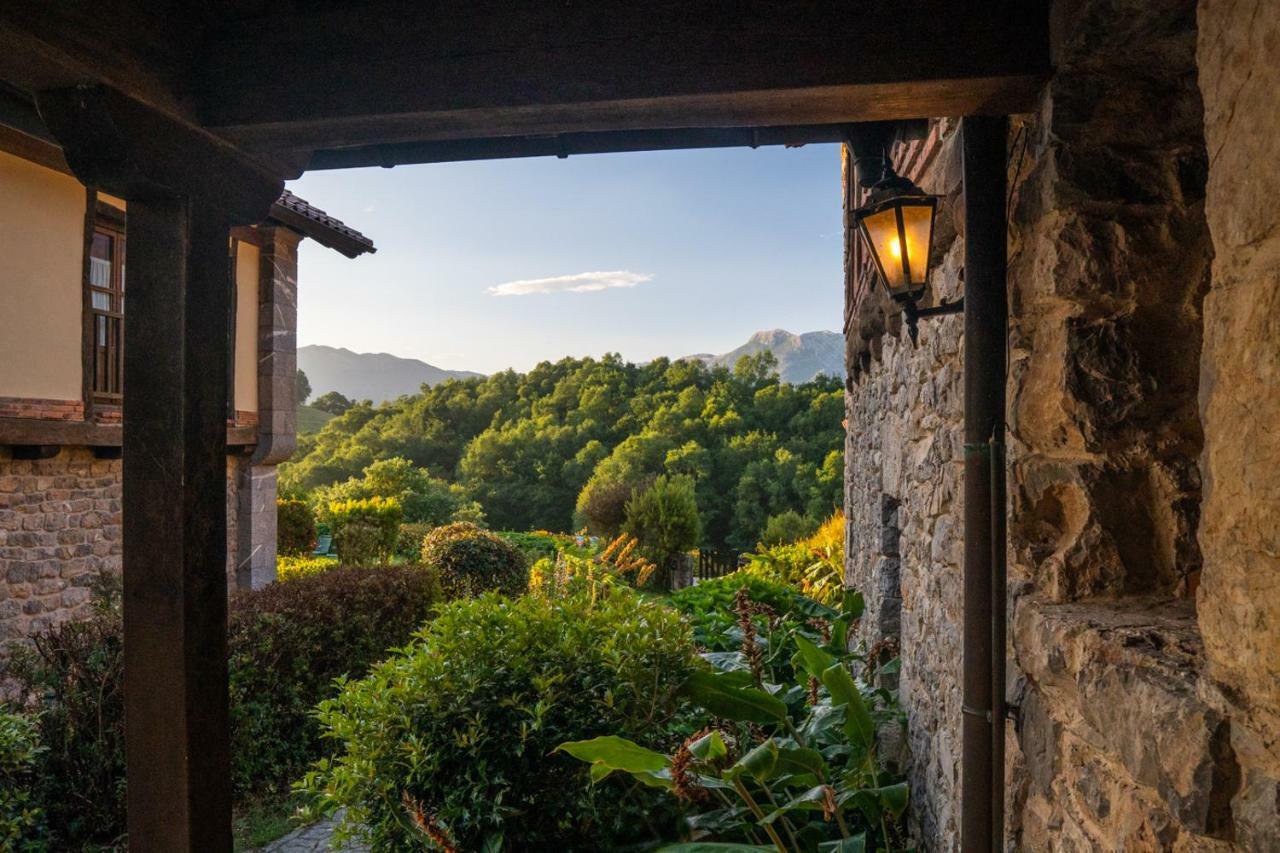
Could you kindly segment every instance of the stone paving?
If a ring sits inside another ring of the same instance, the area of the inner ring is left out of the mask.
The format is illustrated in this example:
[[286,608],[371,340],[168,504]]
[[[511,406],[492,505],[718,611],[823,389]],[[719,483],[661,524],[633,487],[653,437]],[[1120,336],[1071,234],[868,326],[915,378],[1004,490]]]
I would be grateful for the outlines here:
[[256,853],[329,853],[334,850],[338,853],[368,853],[369,848],[363,845],[350,843],[338,848],[332,847],[332,835],[340,818],[334,818],[300,828],[259,849]]

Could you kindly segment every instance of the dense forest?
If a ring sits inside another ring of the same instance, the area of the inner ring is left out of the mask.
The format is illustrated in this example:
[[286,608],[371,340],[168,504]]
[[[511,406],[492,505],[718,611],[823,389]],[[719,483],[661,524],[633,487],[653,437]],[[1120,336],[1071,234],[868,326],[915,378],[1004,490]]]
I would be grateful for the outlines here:
[[623,502],[662,475],[692,478],[705,545],[754,547],[772,517],[815,523],[840,506],[843,463],[843,393],[840,381],[825,376],[797,386],[778,381],[775,358],[768,352],[740,359],[732,370],[688,360],[659,359],[643,365],[626,363],[617,355],[542,363],[526,374],[507,371],[483,378],[450,381],[381,405],[337,401],[339,414],[316,433],[300,436],[295,460],[280,469],[283,493],[356,497],[370,490],[371,477],[404,479],[406,469],[421,483],[434,484],[442,505],[460,507],[472,517],[479,509],[492,529],[566,531],[583,526],[608,529],[621,517]]

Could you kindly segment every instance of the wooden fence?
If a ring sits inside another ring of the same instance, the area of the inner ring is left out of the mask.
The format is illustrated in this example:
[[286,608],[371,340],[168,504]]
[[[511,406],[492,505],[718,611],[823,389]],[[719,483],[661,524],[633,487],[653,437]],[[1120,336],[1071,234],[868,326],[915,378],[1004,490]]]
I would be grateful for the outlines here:
[[736,571],[740,562],[740,552],[731,551],[699,551],[695,563],[695,578],[700,581],[714,579]]

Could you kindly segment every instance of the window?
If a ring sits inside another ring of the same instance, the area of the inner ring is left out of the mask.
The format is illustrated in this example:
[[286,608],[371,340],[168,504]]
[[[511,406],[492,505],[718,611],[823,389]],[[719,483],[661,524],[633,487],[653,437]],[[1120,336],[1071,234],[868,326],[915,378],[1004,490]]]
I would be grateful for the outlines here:
[[89,248],[88,281],[90,312],[91,389],[95,400],[112,403],[120,402],[122,394],[123,362],[122,358],[123,340],[125,261],[125,237],[122,230],[102,225],[95,225]]

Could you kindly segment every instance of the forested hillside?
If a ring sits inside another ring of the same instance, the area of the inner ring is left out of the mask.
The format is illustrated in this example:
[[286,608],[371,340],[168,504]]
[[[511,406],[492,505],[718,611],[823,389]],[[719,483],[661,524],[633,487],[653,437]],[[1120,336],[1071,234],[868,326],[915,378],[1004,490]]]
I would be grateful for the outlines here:
[[356,478],[374,461],[402,457],[478,503],[494,529],[567,531],[597,516],[662,474],[687,475],[694,480],[705,543],[753,547],[770,517],[795,512],[816,522],[841,504],[844,396],[839,380],[823,377],[797,386],[778,382],[775,358],[767,352],[740,360],[733,369],[662,358],[639,367],[612,356],[542,363],[525,375],[510,370],[487,377],[449,381],[418,394],[376,406],[359,404],[327,423],[317,434],[300,436],[295,461],[281,467],[281,487],[285,492],[309,492]]

